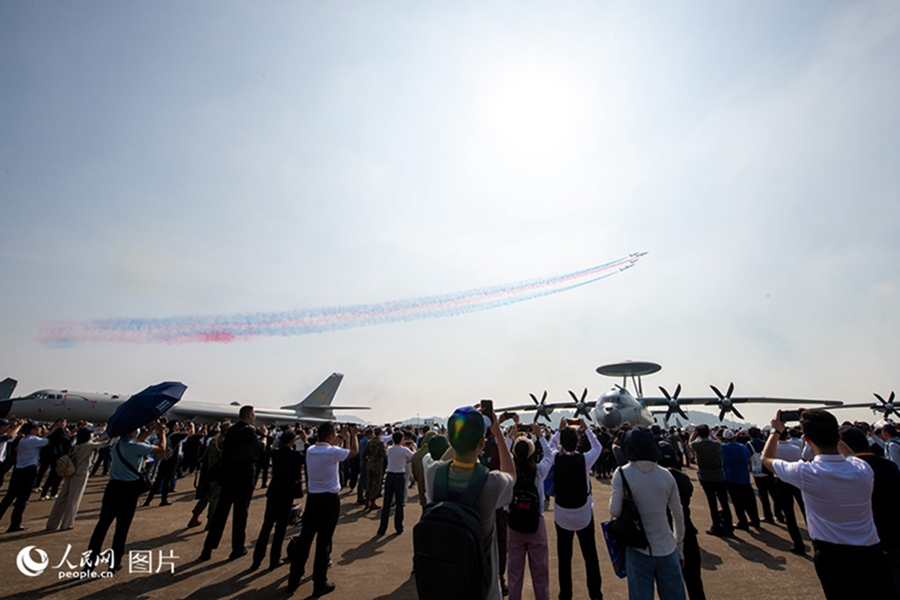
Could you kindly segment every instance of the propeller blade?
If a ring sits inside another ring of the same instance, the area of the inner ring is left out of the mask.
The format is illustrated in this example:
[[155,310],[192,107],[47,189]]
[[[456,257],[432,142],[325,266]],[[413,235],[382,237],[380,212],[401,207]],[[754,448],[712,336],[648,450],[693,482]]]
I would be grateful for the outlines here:
[[584,402],[586,398],[588,393],[588,389],[586,388],[585,387],[581,397],[581,402]]
[[540,415],[541,416],[543,415],[539,412],[541,411],[535,411],[535,415],[533,421],[535,423],[537,423],[539,419]]
[[713,385],[710,385],[710,387],[719,398],[721,400],[722,400],[726,397]]
[[690,420],[689,419],[687,415],[683,409],[679,406],[678,409],[679,414],[686,420]]
[[672,398],[668,392],[663,386],[659,386],[660,391],[661,391],[667,400],[671,400]]
[[677,399],[679,395],[682,388],[681,389],[681,384],[679,383],[676,388],[674,394],[673,398]]
[[570,390],[568,390],[568,392],[572,398],[577,404],[578,400],[578,399],[574,392]]
[[731,397],[734,390],[734,386],[733,382],[731,382],[728,389],[727,394],[726,392],[726,397],[729,398]]
[[732,412],[734,412],[736,416],[742,420],[745,420],[743,416],[736,408],[732,407]]
[[884,398],[880,395],[878,393],[874,393],[874,395],[882,404],[886,404],[886,402]]
[[895,392],[892,390],[890,394],[888,402],[893,403],[893,402],[895,398]]
[[546,401],[548,393],[545,389],[542,395],[541,402],[539,403],[543,404]]
[[725,414],[728,412],[726,408],[723,407],[720,412],[719,415],[719,420],[721,423],[724,419]]
[[593,422],[588,410],[587,410],[583,413],[585,418],[589,421]]

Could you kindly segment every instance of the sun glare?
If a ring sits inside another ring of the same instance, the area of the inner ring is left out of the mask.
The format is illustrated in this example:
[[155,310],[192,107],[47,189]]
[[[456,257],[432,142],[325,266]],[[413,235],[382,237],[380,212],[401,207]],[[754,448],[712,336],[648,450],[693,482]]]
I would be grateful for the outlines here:
[[583,118],[583,97],[574,81],[555,70],[532,68],[506,74],[495,80],[491,86],[488,98],[488,130],[494,151],[500,152],[515,160],[529,163],[550,160],[574,149],[581,129],[580,122]]

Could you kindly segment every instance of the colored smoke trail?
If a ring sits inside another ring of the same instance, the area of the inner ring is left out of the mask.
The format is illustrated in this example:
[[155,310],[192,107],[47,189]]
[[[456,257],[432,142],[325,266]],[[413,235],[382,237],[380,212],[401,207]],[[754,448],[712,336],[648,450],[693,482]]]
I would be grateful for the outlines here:
[[387,323],[446,317],[490,309],[570,290],[610,277],[635,264],[643,254],[636,253],[598,266],[560,275],[442,295],[422,297],[379,304],[329,307],[274,313],[253,313],[217,316],[194,316],[159,319],[112,319],[57,323],[42,329],[38,338],[44,345],[69,346],[85,341],[175,344],[205,342],[228,342],[266,336],[292,336]]

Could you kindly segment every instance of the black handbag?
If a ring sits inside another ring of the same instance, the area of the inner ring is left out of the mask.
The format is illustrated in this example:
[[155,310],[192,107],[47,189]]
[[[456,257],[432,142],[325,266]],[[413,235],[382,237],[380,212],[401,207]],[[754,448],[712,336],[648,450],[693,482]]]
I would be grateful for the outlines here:
[[624,483],[624,495],[621,514],[614,520],[611,530],[613,537],[625,546],[642,549],[649,548],[648,542],[642,521],[624,472],[620,468],[619,472]]
[[152,485],[148,477],[143,473],[139,471],[125,459],[120,449],[118,444],[116,444],[116,451],[119,457],[119,459],[130,471],[139,476],[135,483],[135,486],[138,491],[138,495],[144,494],[151,489]]

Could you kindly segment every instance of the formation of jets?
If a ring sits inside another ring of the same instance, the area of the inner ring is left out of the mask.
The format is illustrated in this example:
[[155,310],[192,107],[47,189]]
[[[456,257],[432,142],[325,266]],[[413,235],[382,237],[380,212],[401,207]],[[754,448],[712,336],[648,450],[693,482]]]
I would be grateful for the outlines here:
[[[14,379],[8,378],[0,383],[0,418],[11,417],[49,421],[63,418],[70,422],[82,420],[92,422],[107,422],[120,405],[131,397],[127,395],[70,391],[65,389],[43,389],[21,397],[11,397],[17,383]],[[303,400],[298,403],[278,408],[270,408],[254,405],[258,422],[279,423],[318,423],[335,420],[334,410],[364,410],[370,407],[332,406],[332,402],[343,377],[342,373],[333,373]],[[237,420],[241,404],[237,402],[226,404],[181,400],[167,412],[169,418],[199,422],[212,422],[220,420]]]

